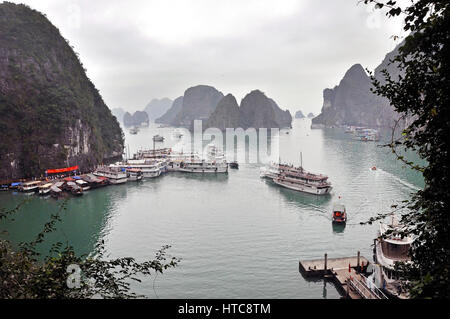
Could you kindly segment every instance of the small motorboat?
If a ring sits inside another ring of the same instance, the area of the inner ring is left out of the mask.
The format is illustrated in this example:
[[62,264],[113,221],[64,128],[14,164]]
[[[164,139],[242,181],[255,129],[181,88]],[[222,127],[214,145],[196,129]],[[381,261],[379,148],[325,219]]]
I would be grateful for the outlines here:
[[83,189],[78,185],[74,182],[73,181],[69,181],[67,182],[66,183],[66,191],[70,192],[73,196],[82,196],[83,194]]
[[130,134],[134,135],[138,134],[139,130],[139,127],[136,126],[130,129]]
[[39,185],[39,189],[38,191],[39,195],[43,196],[50,195],[52,185],[54,184],[52,183],[47,182],[43,182]]
[[64,184],[64,182],[58,182],[54,184],[53,184],[50,189],[50,193],[52,197],[57,198],[61,197],[63,195],[61,187],[62,188]]
[[153,135],[153,141],[158,142],[162,142],[164,141],[164,137],[159,135],[155,135],[154,137]]
[[236,161],[231,162],[229,163],[229,167],[232,169],[239,169],[239,163]]
[[371,169],[372,171],[376,171],[377,169],[376,165],[375,167],[374,165]]
[[332,218],[332,222],[335,223],[346,223],[347,219],[347,215],[345,206],[341,204],[335,204],[333,207]]

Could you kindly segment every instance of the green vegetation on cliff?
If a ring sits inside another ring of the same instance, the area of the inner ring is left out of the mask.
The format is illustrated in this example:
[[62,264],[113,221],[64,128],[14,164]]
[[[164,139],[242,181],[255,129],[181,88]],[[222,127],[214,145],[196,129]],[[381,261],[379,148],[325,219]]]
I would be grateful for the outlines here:
[[77,55],[56,27],[52,25],[44,15],[26,6],[5,2],[0,5],[0,131],[2,135],[0,142],[0,179],[4,179],[39,175],[49,168],[70,165],[80,165],[82,169],[89,169],[104,161],[121,156],[123,148],[123,133],[117,121],[103,101],[98,91],[89,79]]

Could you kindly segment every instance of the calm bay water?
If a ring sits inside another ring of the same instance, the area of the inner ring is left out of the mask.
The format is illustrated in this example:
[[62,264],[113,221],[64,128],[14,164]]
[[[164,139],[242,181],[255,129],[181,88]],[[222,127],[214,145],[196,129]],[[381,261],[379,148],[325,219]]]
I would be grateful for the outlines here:
[[[281,161],[297,164],[302,151],[304,167],[310,171],[327,174],[334,187],[331,197],[318,197],[286,190],[259,178],[259,165],[242,163],[239,170],[231,170],[227,176],[195,175],[173,173],[137,184],[133,183],[90,191],[80,198],[71,198],[58,231],[50,236],[51,241],[69,241],[79,253],[93,253],[95,243],[104,239],[110,257],[134,256],[139,260],[151,259],[162,245],[171,244],[170,254],[182,258],[181,266],[162,275],[145,279],[143,283],[134,286],[135,292],[154,298],[339,298],[336,290],[330,283],[305,281],[298,271],[298,260],[308,258],[322,258],[325,252],[331,257],[354,256],[359,249],[362,255],[372,259],[372,241],[376,235],[377,225],[360,226],[359,222],[364,221],[380,212],[387,212],[392,204],[408,197],[410,193],[423,186],[423,179],[419,174],[401,166],[387,149],[378,147],[376,143],[364,143],[338,129],[310,130],[310,120],[295,120],[289,135],[282,131],[279,137]],[[8,231],[8,239],[15,243],[33,238],[61,202],[52,199],[33,196],[30,202],[16,215],[16,220],[0,227]],[[166,135],[166,145],[160,144],[156,147],[173,146],[172,128],[159,128],[152,126],[141,130],[138,135],[129,135],[126,130],[126,141],[132,153],[138,149],[152,147],[151,137],[156,134]],[[350,220],[344,229],[333,229],[330,217],[333,203],[340,200],[346,205]],[[1,193],[0,207],[10,208],[29,197],[23,194]],[[375,165],[378,171],[370,170]]]

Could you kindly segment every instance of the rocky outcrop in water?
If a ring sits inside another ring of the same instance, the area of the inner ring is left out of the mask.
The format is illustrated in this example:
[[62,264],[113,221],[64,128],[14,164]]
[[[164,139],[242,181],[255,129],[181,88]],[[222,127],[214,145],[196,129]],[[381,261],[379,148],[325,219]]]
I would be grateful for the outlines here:
[[194,120],[207,120],[214,111],[219,101],[223,98],[223,94],[213,87],[204,85],[200,85],[187,89],[184,94],[182,108],[177,114],[173,122],[173,125],[178,126],[191,127]]
[[164,99],[154,99],[146,106],[144,111],[146,112],[150,121],[153,122],[157,119],[164,115],[171,107],[173,103],[172,99],[166,98],[162,98]]
[[312,113],[309,113],[307,117],[309,118],[313,118],[316,116]]
[[0,179],[9,179],[42,175],[46,169],[78,165],[83,170],[91,169],[100,163],[121,159],[124,144],[121,127],[86,74],[83,66],[69,44],[61,35],[58,29],[50,23],[44,15],[26,6],[5,2],[0,4],[0,131],[2,135],[0,139]]
[[183,105],[183,96],[181,96],[173,101],[172,105],[163,116],[160,117],[155,120],[155,123],[157,123],[169,125],[175,125],[175,119],[177,115],[181,110]]
[[258,90],[254,90],[245,96],[241,103],[240,109],[241,113],[241,123],[244,128],[252,127],[257,128],[278,128],[291,127],[292,119],[290,112],[281,110],[274,100],[270,99],[262,92]]
[[147,113],[143,111],[137,111],[132,115],[128,112],[125,113],[123,118],[123,122],[126,127],[135,126],[148,126],[149,124],[149,118]]
[[211,115],[204,125],[204,128],[217,128],[223,131],[227,128],[232,128],[241,127],[241,116],[239,106],[235,98],[231,93],[222,98],[219,102],[215,110]]
[[[324,89],[323,96],[324,101],[321,114],[312,120],[313,127],[351,125],[373,127],[391,127],[398,115],[390,105],[387,99],[381,97],[371,92],[372,84],[369,76],[360,64],[354,64],[346,73],[338,86],[331,89]],[[391,59],[397,54],[398,46],[394,51],[388,54],[380,65],[375,70],[374,74],[377,79],[383,81],[384,77],[380,72],[385,68],[393,78],[401,74],[395,64],[390,64]]]
[[295,118],[297,119],[301,119],[305,118],[305,115],[301,112],[303,111],[298,110],[300,111],[297,111],[295,114]]
[[240,108],[236,100],[233,95],[229,94],[222,99],[218,104],[216,110],[212,113],[210,117],[203,126],[205,129],[212,127],[217,128],[223,131],[227,128],[241,128],[246,129],[251,127],[256,128],[282,128],[291,126],[292,118],[289,111],[284,111],[279,108],[275,101],[269,98],[262,91],[256,90],[248,94],[242,101]]

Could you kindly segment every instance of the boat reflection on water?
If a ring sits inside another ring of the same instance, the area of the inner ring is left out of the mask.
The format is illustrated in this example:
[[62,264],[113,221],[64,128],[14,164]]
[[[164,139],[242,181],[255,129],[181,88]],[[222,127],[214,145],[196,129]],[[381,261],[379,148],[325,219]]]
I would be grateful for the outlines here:
[[332,229],[333,233],[343,233],[346,227],[346,223],[331,223],[332,225]]
[[191,174],[187,174],[183,172],[174,172],[167,176],[163,178],[172,178],[188,180],[196,181],[209,182],[228,182],[228,174],[214,173],[207,173],[203,174],[201,173]]

